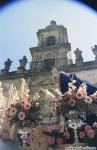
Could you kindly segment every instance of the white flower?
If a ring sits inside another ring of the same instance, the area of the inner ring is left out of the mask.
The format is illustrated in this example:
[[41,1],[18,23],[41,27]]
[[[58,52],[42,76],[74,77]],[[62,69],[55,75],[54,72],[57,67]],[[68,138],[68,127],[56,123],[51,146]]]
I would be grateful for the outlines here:
[[88,96],[85,97],[85,101],[87,104],[91,104],[92,102],[92,98]]
[[36,92],[33,97],[33,100],[36,100],[40,98],[40,96],[38,92]]
[[55,100],[55,96],[47,89],[46,91],[45,89],[45,95],[46,99],[51,100]]
[[57,96],[61,96],[62,95],[60,91],[58,90],[60,89],[55,89],[54,92]]

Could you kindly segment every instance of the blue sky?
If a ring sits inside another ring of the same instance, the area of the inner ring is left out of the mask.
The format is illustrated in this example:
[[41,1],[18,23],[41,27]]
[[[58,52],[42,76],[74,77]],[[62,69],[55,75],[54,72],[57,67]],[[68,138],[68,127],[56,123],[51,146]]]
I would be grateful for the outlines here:
[[37,38],[36,33],[38,29],[44,28],[49,24],[51,20],[55,20],[58,24],[64,25],[67,29],[68,33],[68,38],[71,45],[73,52],[76,48],[80,48],[83,52],[84,61],[93,60],[94,60],[94,56],[91,50],[91,46],[94,46],[97,42],[97,16],[96,12],[82,4],[75,2],[71,0],[17,0],[17,2],[15,2],[4,7],[0,10],[0,69],[4,69],[4,62],[9,56],[13,62],[11,68],[11,70],[16,70],[19,65],[19,59],[21,59],[25,54],[27,57],[29,62],[31,61],[31,57],[29,49],[31,47],[37,46]]

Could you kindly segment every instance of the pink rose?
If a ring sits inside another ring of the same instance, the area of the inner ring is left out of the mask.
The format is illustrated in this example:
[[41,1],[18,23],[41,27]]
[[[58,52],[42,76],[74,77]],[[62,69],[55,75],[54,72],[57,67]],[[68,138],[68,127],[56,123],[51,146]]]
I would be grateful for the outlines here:
[[94,128],[97,128],[97,122],[94,122],[93,125]]
[[79,133],[79,136],[82,140],[85,136],[85,132],[83,131]]
[[20,121],[21,119],[21,121],[25,119],[25,116],[26,118],[24,111],[23,113],[22,111],[18,113],[18,117]]
[[67,130],[64,134],[64,135],[66,139],[70,139],[70,135],[68,131]]
[[59,146],[59,144],[63,144],[63,139],[60,137],[59,136],[56,140],[56,142]]
[[10,135],[8,131],[4,131],[2,134],[2,138],[5,140],[10,140]]
[[24,103],[24,108],[25,110],[29,110],[31,107],[31,103],[27,102]]
[[34,137],[28,136],[26,141],[28,145],[29,144],[30,145],[34,139]]
[[82,99],[83,97],[83,93],[79,91],[78,91],[76,95],[77,100],[78,99]]
[[94,130],[90,129],[92,130],[88,130],[87,132],[87,136],[91,139],[95,137],[95,133]]
[[87,131],[92,129],[93,128],[89,125],[86,125],[85,128],[86,133]]
[[74,105],[75,107],[76,101],[75,100],[71,98],[69,101],[69,105],[73,107]]
[[55,141],[55,138],[50,136],[47,137],[47,142],[49,145],[53,145]]

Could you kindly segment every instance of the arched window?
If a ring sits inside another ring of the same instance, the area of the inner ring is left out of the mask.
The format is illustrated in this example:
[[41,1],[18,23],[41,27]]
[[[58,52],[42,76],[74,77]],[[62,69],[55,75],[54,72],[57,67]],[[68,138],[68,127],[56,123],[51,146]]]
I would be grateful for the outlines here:
[[47,46],[50,46],[55,45],[55,37],[53,36],[49,36],[47,39]]

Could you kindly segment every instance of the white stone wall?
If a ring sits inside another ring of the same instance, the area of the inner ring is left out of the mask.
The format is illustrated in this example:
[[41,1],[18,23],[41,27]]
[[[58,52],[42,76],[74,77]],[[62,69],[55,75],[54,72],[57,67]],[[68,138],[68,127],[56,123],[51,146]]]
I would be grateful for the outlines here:
[[97,84],[97,69],[92,69],[91,67],[91,70],[82,71],[76,72],[76,75],[83,80],[85,80],[92,84]]
[[71,52],[70,50],[67,54],[68,62],[68,64],[72,64],[73,62],[72,50]]

